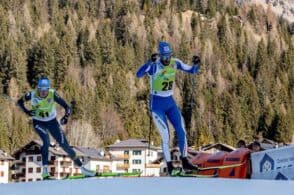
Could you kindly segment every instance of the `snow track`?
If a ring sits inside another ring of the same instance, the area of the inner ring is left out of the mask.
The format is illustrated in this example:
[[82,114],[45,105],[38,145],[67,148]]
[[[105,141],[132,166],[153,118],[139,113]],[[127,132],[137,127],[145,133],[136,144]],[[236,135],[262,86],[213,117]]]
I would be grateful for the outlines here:
[[222,195],[273,195],[293,195],[294,181],[260,180],[241,180],[237,179],[203,178],[155,177],[153,178],[110,178],[98,179],[94,178],[77,180],[70,180],[42,181],[22,183],[18,183],[0,184],[0,195],[95,195],[174,195]]

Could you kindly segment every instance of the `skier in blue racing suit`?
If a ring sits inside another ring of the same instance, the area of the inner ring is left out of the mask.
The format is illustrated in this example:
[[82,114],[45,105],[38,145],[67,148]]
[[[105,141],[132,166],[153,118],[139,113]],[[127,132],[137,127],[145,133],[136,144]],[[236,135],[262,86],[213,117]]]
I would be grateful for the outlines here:
[[158,54],[152,54],[151,59],[139,68],[136,75],[138,78],[142,77],[146,74],[148,74],[150,78],[151,99],[150,104],[153,120],[160,133],[162,141],[162,147],[165,159],[167,164],[168,174],[171,175],[174,168],[172,164],[169,147],[169,129],[167,119],[168,118],[172,124],[176,132],[178,138],[182,164],[182,168],[185,170],[197,170],[197,166],[192,165],[187,158],[187,143],[186,132],[182,115],[173,97],[173,88],[175,81],[176,71],[179,70],[193,74],[198,73],[200,61],[199,56],[193,56],[192,61],[194,65],[190,66],[184,63],[180,60],[172,57],[173,51],[169,43],[165,42],[160,42],[158,47],[159,59],[157,57]]

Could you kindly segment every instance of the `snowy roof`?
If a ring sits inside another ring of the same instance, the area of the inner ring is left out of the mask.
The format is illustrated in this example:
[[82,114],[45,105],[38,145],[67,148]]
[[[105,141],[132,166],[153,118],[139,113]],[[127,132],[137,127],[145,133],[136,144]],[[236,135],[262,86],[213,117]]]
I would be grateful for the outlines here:
[[99,149],[87,147],[81,147],[75,146],[74,148],[82,153],[84,154],[82,155],[89,157],[93,159],[106,160],[110,160],[110,158],[111,154],[106,154],[103,148],[97,148]]
[[[148,141],[144,139],[127,139],[129,140],[119,141],[116,143],[108,146],[106,147],[110,149],[115,148],[138,148],[136,147],[144,148],[148,148],[149,146]],[[152,145],[151,144],[151,148],[154,149],[159,149],[157,148]]]
[[1,150],[0,151],[0,160],[14,160],[14,158],[9,155],[5,152]]
[[235,150],[235,148],[229,145],[228,145],[221,143],[216,143],[214,144],[209,144],[205,146],[203,146],[201,147],[201,151],[206,151],[212,149],[216,149],[222,151],[230,152],[234,150]]
[[[34,153],[40,153],[40,148],[43,144],[42,141],[38,140],[33,140],[21,148],[12,155],[15,157],[16,157],[20,154],[25,151],[30,151]],[[67,153],[60,147],[49,147],[49,152],[57,156],[67,156]],[[74,148],[73,148],[77,155],[78,156],[85,156],[82,152]]]

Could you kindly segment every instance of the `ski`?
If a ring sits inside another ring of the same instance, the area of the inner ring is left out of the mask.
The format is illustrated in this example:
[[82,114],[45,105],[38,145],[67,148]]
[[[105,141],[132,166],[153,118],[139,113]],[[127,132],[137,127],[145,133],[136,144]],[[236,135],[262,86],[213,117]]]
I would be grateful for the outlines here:
[[109,177],[140,177],[141,175],[142,174],[137,172],[131,173],[117,173],[110,172],[106,173],[97,173],[93,176],[85,176],[84,174],[80,174],[72,176],[68,176],[64,178],[63,179],[63,180],[72,179],[77,179],[94,178],[98,178],[102,177],[100,178]]
[[188,171],[188,172],[181,169],[174,169],[171,175],[169,176],[174,177],[188,177],[203,178],[211,178],[218,177],[218,173],[216,171],[216,173],[211,175],[207,175],[199,174],[198,171]]

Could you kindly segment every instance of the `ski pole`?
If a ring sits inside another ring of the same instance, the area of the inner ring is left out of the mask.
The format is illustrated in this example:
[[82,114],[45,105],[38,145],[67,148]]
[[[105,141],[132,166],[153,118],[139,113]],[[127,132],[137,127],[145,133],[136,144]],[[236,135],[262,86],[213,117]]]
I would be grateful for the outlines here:
[[153,94],[152,96],[153,90],[153,84],[154,74],[156,70],[155,68],[157,67],[155,67],[156,61],[157,59],[159,54],[157,53],[155,53],[151,55],[151,61],[152,61],[151,65],[153,65],[152,68],[152,72],[150,86],[150,111],[149,120],[150,124],[149,122],[149,128],[148,147],[149,153],[151,148],[150,142],[151,142],[152,125],[152,112],[153,98]]

